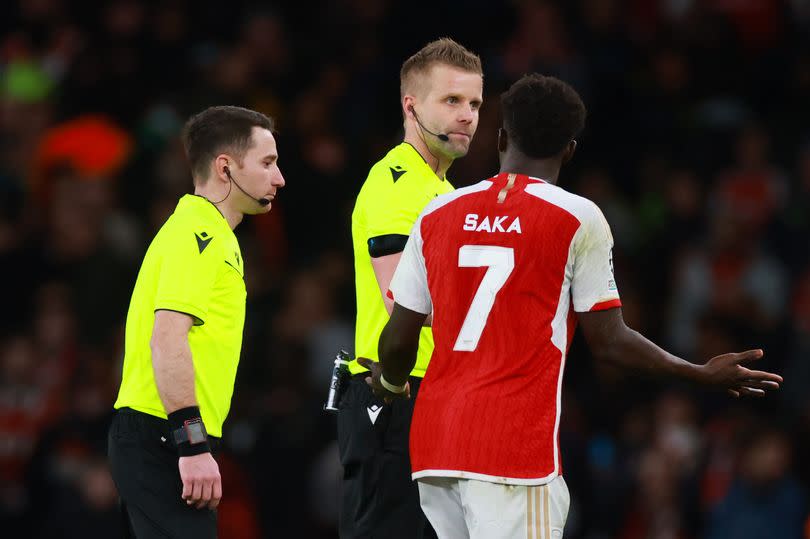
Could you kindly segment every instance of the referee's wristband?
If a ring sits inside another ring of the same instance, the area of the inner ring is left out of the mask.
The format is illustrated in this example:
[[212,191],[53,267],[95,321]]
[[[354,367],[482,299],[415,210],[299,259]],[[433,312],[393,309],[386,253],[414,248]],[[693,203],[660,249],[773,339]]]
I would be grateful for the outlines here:
[[170,434],[180,456],[191,456],[211,452],[210,445],[208,441],[207,432],[201,417],[199,407],[195,406],[191,406],[174,411],[168,415],[168,419],[170,427]]
[[395,394],[400,394],[405,392],[407,388],[407,381],[402,385],[400,386],[389,383],[384,377],[382,372],[379,379],[382,386],[388,391]]

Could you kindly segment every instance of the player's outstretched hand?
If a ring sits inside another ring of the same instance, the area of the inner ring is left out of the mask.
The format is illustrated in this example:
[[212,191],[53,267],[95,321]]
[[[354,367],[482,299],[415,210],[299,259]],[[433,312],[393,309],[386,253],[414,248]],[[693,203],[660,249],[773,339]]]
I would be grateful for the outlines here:
[[189,505],[194,505],[197,509],[208,508],[212,510],[216,509],[222,496],[221,478],[217,463],[210,452],[206,452],[197,455],[180,457],[178,463],[179,471],[183,486],[182,497]]
[[385,404],[390,404],[395,398],[402,398],[406,399],[410,398],[410,386],[406,381],[406,389],[401,393],[395,393],[388,390],[384,387],[380,381],[380,377],[382,373],[382,368],[379,363],[368,358],[358,357],[357,362],[361,365],[369,370],[370,376],[365,378],[366,382],[371,388],[374,394],[378,397],[384,400]]
[[701,382],[725,389],[735,397],[747,396],[758,397],[765,395],[766,390],[777,390],[783,378],[776,374],[763,371],[751,370],[743,366],[742,364],[759,359],[764,355],[760,348],[739,353],[729,353],[714,357],[701,367]]

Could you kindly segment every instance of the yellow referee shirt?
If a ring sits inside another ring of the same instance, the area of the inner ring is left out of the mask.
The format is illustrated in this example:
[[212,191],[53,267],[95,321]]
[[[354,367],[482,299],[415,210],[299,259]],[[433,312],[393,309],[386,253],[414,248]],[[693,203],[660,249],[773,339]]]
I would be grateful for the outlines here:
[[[357,310],[355,346],[356,357],[366,357],[378,362],[378,343],[381,332],[389,318],[371,262],[368,243],[390,235],[408,236],[421,210],[435,197],[453,190],[452,185],[445,179],[440,179],[412,145],[403,142],[389,151],[387,155],[373,166],[358,195],[352,216],[352,224]],[[431,328],[422,328],[416,364],[411,374],[423,378],[434,347]],[[366,370],[354,360],[349,367],[352,374]]]
[[156,235],[148,249],[138,275],[127,316],[123,376],[115,408],[127,407],[162,418],[168,417],[159,396],[154,377],[150,345],[156,310],[173,310],[191,315],[195,320],[188,337],[195,371],[195,390],[203,421],[209,434],[218,437],[222,436],[222,425],[229,411],[241,348],[245,311],[246,294],[242,256],[238,242],[228,223],[213,204],[200,196],[186,195],[179,202],[174,212]]

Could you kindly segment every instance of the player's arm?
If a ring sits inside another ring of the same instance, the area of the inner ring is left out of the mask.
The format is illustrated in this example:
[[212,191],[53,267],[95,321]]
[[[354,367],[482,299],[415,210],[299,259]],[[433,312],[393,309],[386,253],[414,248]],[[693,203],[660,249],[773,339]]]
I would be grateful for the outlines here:
[[187,314],[168,310],[156,310],[154,324],[150,345],[155,379],[161,400],[168,415],[179,409],[198,406],[195,395],[194,370],[190,346],[188,340],[188,334],[193,324],[193,317]]
[[782,380],[781,376],[767,372],[747,369],[743,364],[761,358],[763,354],[762,350],[750,350],[739,353],[729,353],[711,358],[705,365],[696,365],[673,355],[659,347],[639,333],[628,327],[624,321],[621,308],[613,308],[605,310],[578,313],[579,322],[590,349],[597,359],[611,362],[617,365],[658,377],[673,377],[723,389],[735,396],[761,396],[769,389],[778,389]]
[[401,386],[405,384],[416,362],[421,329],[428,315],[408,309],[395,302],[390,320],[382,331],[378,347],[378,352],[381,359],[382,373],[385,380],[394,386]]
[[372,256],[371,261],[375,276],[388,314],[391,315],[393,310],[394,301],[388,293],[389,286],[394,273],[401,257],[401,248],[397,253],[376,257]]
[[573,250],[574,258],[572,284],[572,299],[586,340],[592,352],[598,359],[657,376],[678,378],[725,389],[734,396],[748,395],[755,396],[763,395],[766,389],[777,389],[782,379],[779,375],[746,369],[743,364],[762,357],[763,352],[759,350],[725,354],[711,359],[703,365],[696,365],[670,354],[627,326],[624,321],[613,273],[611,249],[613,242],[608,223],[595,205],[582,212],[582,225],[574,239]]
[[[188,335],[194,321],[193,317],[187,314],[168,310],[157,310],[150,344],[154,374],[160,398],[169,417],[169,422],[173,430],[187,420],[199,419],[200,413],[195,394],[194,369]],[[221,479],[217,463],[214,459],[206,442],[192,445],[187,441],[180,450],[178,466],[183,485],[182,498],[199,509],[203,508],[216,509],[222,496]]]
[[[368,243],[373,270],[383,299],[386,310],[390,316],[393,311],[394,300],[389,293],[389,287],[395,271],[402,255],[403,250],[407,242],[408,236],[392,234],[382,237],[371,238]],[[432,316],[428,315],[424,321],[424,326],[431,326]]]
[[362,363],[372,372],[367,381],[375,393],[387,401],[399,397],[409,397],[408,376],[416,362],[420,331],[433,309],[427,279],[425,258],[422,253],[421,216],[414,226],[390,284],[394,303],[390,319],[382,331],[378,346],[379,364],[374,364],[369,360]]
[[408,380],[409,374],[415,366],[421,329],[429,315],[410,310],[394,302],[391,317],[381,333],[378,348],[379,364],[365,358],[359,358],[358,362],[370,370],[370,376],[365,379],[376,395],[384,399],[388,402],[395,398],[407,398],[411,395]]

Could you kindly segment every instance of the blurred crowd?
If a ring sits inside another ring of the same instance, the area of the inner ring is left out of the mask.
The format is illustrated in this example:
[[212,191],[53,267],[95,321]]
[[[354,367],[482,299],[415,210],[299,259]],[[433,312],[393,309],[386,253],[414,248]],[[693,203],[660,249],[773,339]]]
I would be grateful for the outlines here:
[[106,465],[106,432],[120,376],[125,316],[137,269],[150,239],[192,183],[177,134],[187,116],[211,104],[233,104],[254,108],[277,118],[281,169],[288,180],[270,214],[245,220],[237,230],[247,266],[248,308],[242,361],[220,461],[225,495],[219,512],[222,538],[335,537],[340,471],[333,418],[321,412],[335,352],[353,347],[354,296],[349,216],[368,167],[402,138],[398,72],[402,61],[429,40],[448,34],[481,55],[485,73],[485,100],[472,150],[451,168],[449,177],[457,187],[477,182],[497,171],[498,94],[521,75],[532,70],[561,77],[579,89],[590,111],[575,161],[562,173],[561,186],[598,202],[614,231],[616,273],[628,324],[692,361],[701,362],[719,353],[762,346],[767,354],[758,366],[785,375],[785,387],[774,396],[747,402],[689,387],[633,377],[593,361],[577,338],[567,364],[561,437],[565,475],[573,496],[567,536],[573,539],[810,539],[808,508],[810,429],[810,244],[810,3],[802,0],[708,0],[444,1],[342,0],[298,2],[155,0],[22,0],[5,2],[0,20],[0,272],[4,299],[0,325],[0,527],[3,537],[117,538],[117,495]]

